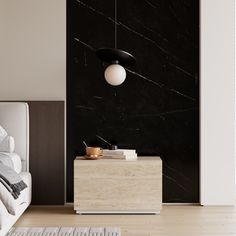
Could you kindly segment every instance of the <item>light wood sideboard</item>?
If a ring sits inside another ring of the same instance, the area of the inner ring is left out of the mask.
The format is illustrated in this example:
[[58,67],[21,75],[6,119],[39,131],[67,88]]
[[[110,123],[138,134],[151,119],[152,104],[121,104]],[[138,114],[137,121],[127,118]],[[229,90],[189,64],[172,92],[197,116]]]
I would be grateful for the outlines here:
[[131,161],[112,159],[86,160],[82,157],[77,157],[74,161],[74,209],[78,214],[89,213],[140,213],[159,214],[162,206],[162,162],[160,157],[139,157],[137,161]]

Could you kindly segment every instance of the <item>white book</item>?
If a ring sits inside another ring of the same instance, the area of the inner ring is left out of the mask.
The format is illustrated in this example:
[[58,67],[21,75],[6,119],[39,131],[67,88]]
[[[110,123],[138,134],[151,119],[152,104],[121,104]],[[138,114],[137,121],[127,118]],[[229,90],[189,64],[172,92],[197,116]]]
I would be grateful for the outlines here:
[[124,155],[118,155],[104,154],[104,152],[102,158],[105,159],[126,159],[126,156]]
[[120,149],[112,150],[104,149],[103,152],[103,154],[116,155],[121,155],[132,154],[136,154],[136,150],[130,149]]
[[110,154],[104,155],[104,153],[102,158],[105,159],[116,159],[131,160],[137,160],[137,154],[120,155],[108,155]]
[[125,158],[127,160],[137,160],[138,156],[137,158],[137,154],[133,154],[135,155],[126,155]]

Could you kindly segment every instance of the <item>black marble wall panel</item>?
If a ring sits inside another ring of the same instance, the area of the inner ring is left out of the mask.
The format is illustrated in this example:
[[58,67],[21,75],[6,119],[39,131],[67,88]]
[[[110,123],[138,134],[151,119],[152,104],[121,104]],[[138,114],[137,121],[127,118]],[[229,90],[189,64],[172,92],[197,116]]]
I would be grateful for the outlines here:
[[95,137],[99,135],[112,142],[116,143],[122,148],[135,148],[139,155],[160,155],[163,161],[163,196],[164,202],[199,202],[199,196],[199,1],[195,0],[117,0],[117,25],[118,33],[117,40],[118,48],[128,51],[136,57],[137,61],[135,66],[128,68],[126,81],[120,86],[114,88],[105,82],[103,73],[106,66],[95,56],[95,50],[101,47],[114,47],[114,0],[67,0],[67,7],[67,201],[73,201],[73,161],[76,155],[84,154],[83,139],[91,145],[105,145]]

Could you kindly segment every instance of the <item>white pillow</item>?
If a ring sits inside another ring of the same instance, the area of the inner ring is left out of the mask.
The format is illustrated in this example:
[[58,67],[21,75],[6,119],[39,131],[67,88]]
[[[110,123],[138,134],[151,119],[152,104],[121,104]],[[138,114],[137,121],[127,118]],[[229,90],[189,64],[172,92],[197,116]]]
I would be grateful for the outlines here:
[[15,153],[4,152],[0,152],[0,162],[5,165],[9,167],[14,169],[16,171],[14,172],[20,173],[22,170],[22,163],[21,159],[19,155]]
[[15,153],[11,153],[10,156],[11,159],[13,163],[13,169],[19,174],[22,170],[22,163],[21,159],[19,155]]
[[7,134],[6,130],[0,125],[0,143],[6,138]]
[[14,152],[15,148],[15,142],[13,137],[11,136],[6,136],[2,141],[1,143],[0,141],[0,152],[7,152],[11,153]]

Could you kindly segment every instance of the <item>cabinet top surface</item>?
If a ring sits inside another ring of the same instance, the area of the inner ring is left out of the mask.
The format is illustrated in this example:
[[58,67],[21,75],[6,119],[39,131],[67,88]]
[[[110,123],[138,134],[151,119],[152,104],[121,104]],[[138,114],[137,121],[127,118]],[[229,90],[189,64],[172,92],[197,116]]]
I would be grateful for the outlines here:
[[156,161],[160,162],[162,161],[160,157],[158,156],[139,156],[137,160],[133,160],[117,159],[103,158],[96,160],[88,160],[84,158],[86,157],[82,156],[77,156],[74,161],[80,161],[93,162],[97,163],[98,162],[126,162],[128,163],[137,162]]

